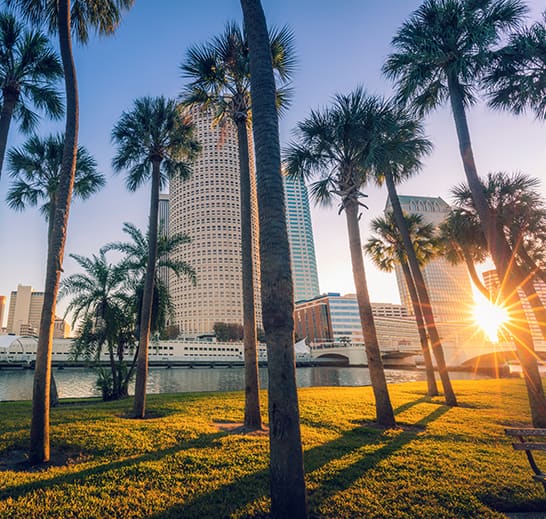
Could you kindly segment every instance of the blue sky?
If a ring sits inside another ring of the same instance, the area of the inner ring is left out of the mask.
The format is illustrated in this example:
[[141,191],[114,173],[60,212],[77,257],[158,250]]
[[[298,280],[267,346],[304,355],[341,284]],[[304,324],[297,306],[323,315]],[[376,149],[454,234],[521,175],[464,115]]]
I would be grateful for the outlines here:
[[[122,238],[121,226],[126,220],[144,228],[148,211],[148,191],[145,187],[134,193],[126,192],[122,176],[113,176],[110,165],[114,150],[110,142],[110,132],[122,111],[129,108],[135,98],[146,95],[177,96],[184,83],[178,70],[189,45],[206,41],[223,30],[226,21],[242,19],[239,0],[196,2],[173,0],[138,0],[113,37],[91,39],[86,47],[75,47],[75,54],[80,93],[80,141],[95,157],[108,182],[102,192],[85,202],[74,202],[71,211],[64,269],[67,275],[77,270],[68,253],[94,254],[104,243]],[[380,73],[381,66],[390,49],[390,41],[397,28],[420,3],[416,0],[392,0],[388,2],[365,0],[262,0],[269,25],[290,25],[294,32],[298,66],[294,79],[294,97],[292,106],[281,121],[281,142],[287,142],[296,123],[308,115],[311,109],[327,105],[336,92],[346,93],[361,84],[371,93],[390,95],[392,86]],[[468,115],[477,163],[481,174],[497,170],[526,172],[543,180],[542,193],[546,195],[546,126],[529,115],[517,117],[505,113],[491,112],[484,104],[477,104]],[[46,225],[36,208],[15,214],[1,201],[0,206],[0,295],[8,295],[19,284],[31,284],[36,291],[43,288],[46,247]],[[450,187],[463,181],[464,177],[450,112],[445,108],[426,118],[426,130],[434,145],[434,152],[426,161],[422,173],[400,188],[400,193],[448,197]],[[321,291],[354,292],[344,216],[337,216],[337,209],[314,209],[312,214]],[[371,299],[378,302],[399,301],[394,276],[380,273],[367,263]],[[369,210],[362,217],[362,237],[366,239],[369,220],[384,209],[386,191],[371,187],[367,191]],[[62,124],[43,122],[37,132],[44,135],[62,130]],[[532,0],[529,20],[538,19],[545,3]],[[0,182],[0,196],[3,200],[10,183],[4,173]],[[12,132],[9,145],[22,143],[22,137]]]

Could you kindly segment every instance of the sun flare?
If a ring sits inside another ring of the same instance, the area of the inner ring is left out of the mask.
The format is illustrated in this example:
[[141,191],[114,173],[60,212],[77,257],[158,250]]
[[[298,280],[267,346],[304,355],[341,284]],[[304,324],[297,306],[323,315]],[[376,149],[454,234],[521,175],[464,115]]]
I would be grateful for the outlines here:
[[508,319],[508,313],[505,308],[504,308],[484,299],[484,300],[477,302],[473,311],[475,323],[484,331],[491,342],[498,342],[498,338],[499,332]]

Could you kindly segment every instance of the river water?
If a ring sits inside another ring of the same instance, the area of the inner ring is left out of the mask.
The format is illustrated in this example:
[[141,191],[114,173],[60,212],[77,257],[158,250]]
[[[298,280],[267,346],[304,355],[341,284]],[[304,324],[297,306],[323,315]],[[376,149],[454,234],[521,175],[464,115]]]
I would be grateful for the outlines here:
[[[242,390],[244,386],[244,370],[241,366],[231,368],[150,368],[147,389],[148,393],[168,393],[214,391],[233,391]],[[298,387],[335,386],[365,386],[370,384],[369,369],[361,367],[351,367],[323,366],[297,368],[296,374]],[[61,370],[55,369],[54,374],[60,398],[100,396],[100,392],[95,388],[96,375],[91,369],[79,368],[66,368]],[[0,374],[0,401],[13,400],[28,400],[32,398],[33,371],[20,369],[1,369]],[[405,370],[385,369],[387,383],[396,383],[425,380],[425,372],[420,370]],[[488,378],[481,375],[463,372],[456,372],[451,374],[452,379],[465,379]],[[260,381],[263,388],[267,388],[267,368],[260,368]],[[131,393],[134,387],[130,387]]]

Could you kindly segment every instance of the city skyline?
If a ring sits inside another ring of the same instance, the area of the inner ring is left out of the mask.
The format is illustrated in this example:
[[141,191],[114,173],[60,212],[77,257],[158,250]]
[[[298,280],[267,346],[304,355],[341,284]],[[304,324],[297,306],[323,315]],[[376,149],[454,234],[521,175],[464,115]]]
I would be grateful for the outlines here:
[[[130,106],[134,98],[146,95],[178,96],[183,84],[178,67],[187,48],[220,33],[228,20],[241,20],[239,1],[230,0],[213,4],[184,6],[174,1],[164,3],[161,10],[139,3],[125,17],[114,38],[92,39],[87,48],[75,47],[81,98],[81,125],[80,142],[94,154],[108,181],[106,188],[87,202],[75,202],[71,211],[67,249],[63,266],[66,276],[78,270],[68,253],[93,254],[105,243],[123,239],[122,224],[128,220],[144,230],[148,212],[148,189],[141,189],[135,194],[126,193],[122,178],[112,176],[110,162],[114,152],[109,140],[111,128],[122,112]],[[346,1],[343,10],[329,2],[279,2],[264,6],[271,26],[289,24],[294,31],[298,66],[293,85],[294,97],[292,105],[281,121],[281,140],[286,144],[295,125],[314,108],[327,105],[335,92],[348,92],[361,83],[371,92],[390,94],[392,85],[379,74],[381,65],[390,50],[390,40],[401,23],[422,2],[405,0],[391,3],[387,6],[365,5],[356,1]],[[522,172],[543,179],[546,150],[544,145],[545,126],[528,115],[518,117],[491,111],[482,102],[469,111],[470,128],[480,174],[498,170]],[[0,295],[8,296],[19,283],[43,289],[46,245],[46,225],[38,211],[31,208],[23,213],[14,213],[2,202],[0,206],[0,242],[3,251],[0,261]],[[451,114],[445,107],[426,119],[426,130],[435,145],[435,151],[425,162],[422,174],[399,187],[400,194],[440,195],[449,203],[449,188],[464,180]],[[328,209],[312,207],[312,216],[320,285],[323,292],[332,291],[347,293],[354,291],[344,222],[334,207]],[[399,302],[394,276],[380,273],[367,262],[371,296],[374,301]],[[381,213],[386,197],[385,191],[370,186],[364,190],[369,196],[362,220],[362,237],[367,237],[367,221]],[[40,136],[59,131],[63,124],[44,122],[39,127]],[[530,21],[538,18],[543,5],[530,1]],[[8,175],[4,173],[0,182],[0,196],[4,199],[9,183]],[[8,144],[20,145],[24,139],[12,131]],[[142,39],[143,31],[154,31],[154,38]],[[57,314],[63,315],[66,302],[61,302]],[[540,192],[546,193],[544,183]]]

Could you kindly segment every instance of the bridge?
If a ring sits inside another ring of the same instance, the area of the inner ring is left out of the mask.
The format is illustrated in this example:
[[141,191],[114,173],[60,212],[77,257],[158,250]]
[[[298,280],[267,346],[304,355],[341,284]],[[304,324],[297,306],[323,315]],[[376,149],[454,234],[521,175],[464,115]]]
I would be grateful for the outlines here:
[[[341,364],[349,366],[368,366],[364,343],[323,342],[325,343],[314,343],[310,345],[310,349],[311,361],[315,364]],[[401,346],[380,348],[381,356],[385,367],[416,367],[415,357],[421,354],[420,350],[414,348]]]

